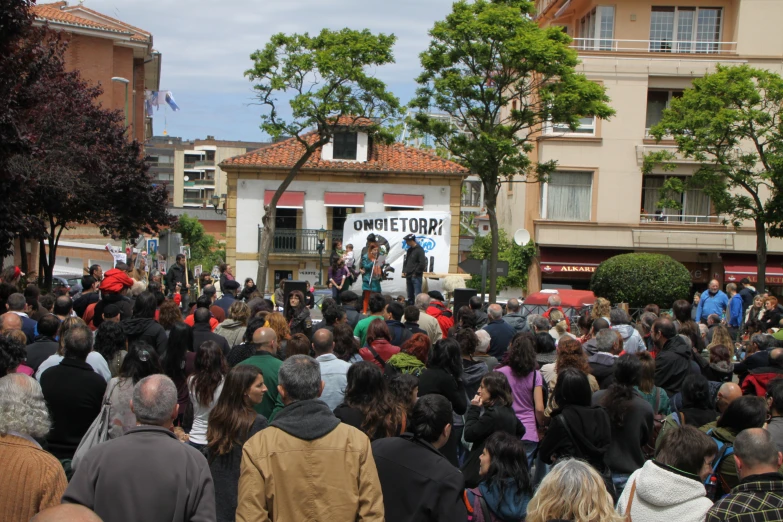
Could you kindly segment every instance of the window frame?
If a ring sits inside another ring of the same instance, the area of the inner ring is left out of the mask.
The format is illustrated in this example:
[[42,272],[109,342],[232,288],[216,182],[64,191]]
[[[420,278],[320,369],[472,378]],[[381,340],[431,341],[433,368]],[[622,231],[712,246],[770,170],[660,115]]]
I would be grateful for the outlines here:
[[[676,89],[654,88],[648,88],[647,93],[647,98],[645,108],[645,135],[649,137],[649,129],[651,129],[653,125],[649,125],[648,117],[649,105],[649,98],[650,92],[667,92],[667,100],[664,109],[665,110],[669,108],[672,100],[676,97],[681,97],[684,93],[684,89]],[[679,96],[674,95],[679,92]]]
[[[716,54],[720,52],[720,46],[723,36],[724,8],[719,6],[668,6],[652,6],[651,10],[648,51],[656,53],[708,54]],[[707,48],[699,50],[699,43],[697,39],[699,28],[699,13],[704,10],[718,12],[717,21],[717,41],[706,41],[702,44]],[[660,38],[653,41],[653,16],[654,12],[673,12],[672,31],[668,40]],[[690,30],[690,36],[688,41],[680,40],[680,15],[681,11],[693,12],[693,20]],[[668,43],[668,49],[662,48]],[[653,48],[657,44],[659,48]]]
[[549,181],[541,183],[541,190],[539,196],[539,218],[543,220],[555,221],[578,222],[589,222],[593,221],[595,189],[596,189],[596,177],[597,171],[588,169],[582,170],[578,168],[572,168],[566,169],[564,168],[553,172],[550,176],[562,173],[575,173],[589,175],[590,179],[589,208],[588,216],[584,219],[567,219],[548,217],[548,211]]
[[[358,156],[358,132],[336,132],[332,138],[332,159],[337,160],[356,160]],[[353,137],[353,143],[351,144],[348,139],[349,135]],[[340,142],[338,145],[338,136]],[[351,151],[353,152],[352,156],[350,155]]]
[[[597,5],[577,21],[579,32],[579,41],[578,48],[581,50],[589,50],[612,51],[615,31],[616,11],[614,5]],[[607,10],[611,10],[611,33],[607,37],[602,34],[603,27],[603,22],[607,15]],[[604,43],[608,41],[608,45]]]

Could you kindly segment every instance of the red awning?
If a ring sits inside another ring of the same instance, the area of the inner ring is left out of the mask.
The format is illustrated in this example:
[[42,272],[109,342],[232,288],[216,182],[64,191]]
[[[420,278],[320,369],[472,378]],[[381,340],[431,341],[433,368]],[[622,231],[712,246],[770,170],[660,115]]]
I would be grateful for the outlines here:
[[627,252],[621,251],[598,249],[566,248],[550,247],[541,247],[540,265],[543,276],[564,277],[578,279],[589,279],[595,271],[599,264],[609,258]]
[[364,201],[365,193],[337,192],[325,192],[324,197],[324,205],[327,207],[364,207]]
[[[746,277],[753,283],[758,282],[757,271],[757,256],[749,254],[725,254],[721,256],[723,261],[725,273],[725,282],[737,282]],[[766,275],[765,280],[766,284],[777,285],[783,285],[783,256],[776,256],[772,255],[767,257]]]
[[553,295],[558,295],[561,299],[561,305],[564,307],[571,307],[580,309],[584,306],[589,306],[595,303],[596,297],[592,291],[562,289],[555,290],[545,290],[531,294],[525,297],[524,302],[525,305],[538,305],[547,306],[549,298]]
[[414,209],[423,209],[424,205],[424,196],[420,195],[389,194],[388,194],[383,195],[384,206],[391,207],[398,207]]
[[[305,192],[291,192],[285,191],[277,203],[276,209],[304,209],[304,204]],[[276,191],[272,190],[266,190],[264,197],[264,205],[269,205],[273,198]]]

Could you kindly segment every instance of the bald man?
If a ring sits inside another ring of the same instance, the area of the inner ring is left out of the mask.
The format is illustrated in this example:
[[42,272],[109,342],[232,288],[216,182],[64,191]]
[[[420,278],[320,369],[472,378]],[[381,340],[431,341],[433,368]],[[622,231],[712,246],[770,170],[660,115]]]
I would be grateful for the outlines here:
[[743,395],[740,387],[738,384],[731,382],[727,382],[720,387],[716,397],[716,407],[720,414],[723,414],[730,404],[735,400]]
[[313,336],[312,347],[320,367],[321,378],[324,383],[324,388],[320,398],[333,410],[343,402],[345,389],[347,385],[347,372],[351,365],[347,362],[337,358],[333,353],[334,343],[333,333],[328,330],[322,329],[316,331]]
[[75,504],[61,504],[54,507],[42,511],[32,518],[30,522],[103,522],[101,518],[91,510],[83,506]]
[[20,316],[14,313],[4,313],[0,318],[0,333],[6,333],[13,330],[22,330],[22,320]]
[[263,374],[264,382],[268,389],[261,402],[254,409],[271,423],[275,416],[284,406],[278,390],[278,374],[282,361],[276,357],[278,350],[278,344],[276,332],[267,326],[256,330],[253,335],[252,341],[256,347],[256,351],[254,355],[244,360],[240,363],[256,366]]

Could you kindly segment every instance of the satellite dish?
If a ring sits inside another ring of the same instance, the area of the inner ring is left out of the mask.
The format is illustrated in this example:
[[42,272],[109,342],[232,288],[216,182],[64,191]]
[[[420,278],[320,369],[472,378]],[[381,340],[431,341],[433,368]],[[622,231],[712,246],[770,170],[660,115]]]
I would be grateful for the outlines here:
[[514,234],[513,239],[516,244],[522,246],[528,244],[531,238],[530,233],[525,229],[518,229]]
[[184,180],[185,182],[189,181],[189,176],[184,176]]

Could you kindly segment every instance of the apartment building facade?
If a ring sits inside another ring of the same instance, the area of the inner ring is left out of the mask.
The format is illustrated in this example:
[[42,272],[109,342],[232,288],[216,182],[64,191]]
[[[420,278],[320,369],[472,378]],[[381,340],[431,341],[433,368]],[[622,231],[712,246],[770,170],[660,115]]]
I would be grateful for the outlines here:
[[[355,125],[337,132],[333,141],[316,151],[284,193],[277,206],[273,249],[270,253],[267,289],[282,278],[318,281],[322,258],[318,253],[319,234],[324,235],[324,278],[332,242],[342,238],[343,226],[348,216],[353,213],[404,210],[447,211],[451,216],[449,272],[457,272],[462,183],[468,172],[463,167],[422,150],[397,144],[375,143]],[[239,279],[256,276],[264,204],[269,204],[275,192],[303,150],[293,138],[259,150],[223,161],[220,165],[228,178],[227,225],[227,257]],[[354,245],[357,253],[361,251],[362,245]]]
[[[715,70],[716,65],[744,64],[783,73],[783,40],[770,38],[783,20],[783,2],[772,0],[636,0],[611,3],[598,0],[538,0],[536,19],[541,26],[559,26],[571,36],[581,62],[577,70],[606,88],[617,115],[608,122],[585,117],[576,131],[555,125],[546,125],[538,136],[534,154],[537,161],[557,160],[559,167],[546,184],[506,183],[499,196],[499,221],[511,233],[520,228],[528,229],[539,248],[539,257],[530,269],[529,292],[557,284],[587,289],[592,273],[601,261],[622,252],[663,252],[684,263],[691,271],[694,288],[704,288],[712,277],[728,283],[746,277],[756,279],[755,233],[749,222],[738,229],[724,225],[705,192],[694,188],[681,195],[682,209],[657,209],[661,188],[667,176],[688,177],[696,170],[695,162],[679,159],[675,172],[654,171],[649,175],[641,174],[642,160],[647,153],[663,149],[677,151],[673,140],[654,141],[648,129],[660,121],[663,109],[698,77]],[[776,290],[783,286],[783,240],[770,239],[766,284]]]
[[[52,3],[40,4],[31,7],[37,25],[47,24],[51,29],[65,33],[68,44],[65,55],[65,65],[68,70],[77,70],[88,83],[101,86],[104,92],[97,100],[105,107],[121,111],[127,110],[128,135],[142,143],[152,135],[152,118],[146,115],[144,105],[145,90],[159,91],[162,56],[153,47],[153,37],[151,33],[89,8],[80,3],[71,7],[66,0]],[[113,79],[122,78],[126,83]]]

